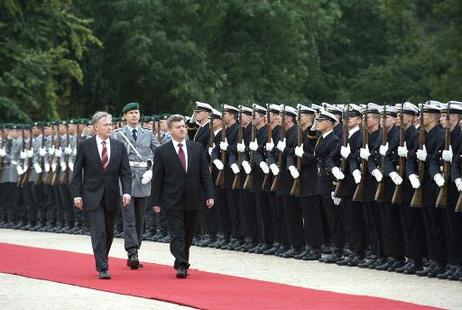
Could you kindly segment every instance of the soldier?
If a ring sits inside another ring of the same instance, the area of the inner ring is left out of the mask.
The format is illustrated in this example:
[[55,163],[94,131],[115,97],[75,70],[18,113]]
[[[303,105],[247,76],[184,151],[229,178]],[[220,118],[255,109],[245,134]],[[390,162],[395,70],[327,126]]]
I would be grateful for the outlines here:
[[[435,154],[442,151],[444,144],[444,130],[438,125],[440,109],[438,102],[432,101],[427,101],[423,106],[421,110],[421,125],[418,131],[424,131],[425,136],[423,141],[419,141],[419,143],[424,142],[421,146],[412,150],[408,156],[406,171],[412,187],[416,190],[422,187],[422,202],[413,206],[411,201],[411,207],[422,207],[422,213],[428,252],[429,263],[423,269],[415,271],[416,274],[422,276],[435,276],[444,270],[444,264],[447,260],[447,251],[443,236],[444,236],[442,224],[442,212],[441,208],[435,208],[435,204],[438,192],[438,187],[444,185],[444,179],[440,172],[439,166],[439,161],[435,159]],[[418,161],[420,161],[424,170],[422,179],[419,178],[419,174]]]
[[3,158],[3,170],[1,182],[5,183],[4,187],[6,199],[5,205],[6,207],[7,223],[4,228],[13,228],[16,223],[16,213],[18,205],[19,193],[17,185],[18,179],[19,178],[18,173],[22,168],[18,165],[20,158],[20,154],[22,146],[22,141],[20,137],[21,132],[18,124],[11,124],[7,139],[9,140],[5,148],[5,152],[0,154]]
[[134,102],[126,104],[122,111],[127,124],[122,128],[114,132],[114,138],[122,142],[126,146],[132,174],[132,199],[129,206],[122,208],[125,248],[128,256],[127,265],[132,269],[137,269],[141,267],[138,257],[138,251],[142,242],[142,235],[144,227],[144,217],[148,199],[151,193],[152,166],[154,153],[159,144],[155,136],[151,131],[140,126],[140,108],[138,103]]
[[322,103],[322,105],[326,111],[331,113],[336,117],[336,121],[334,127],[334,133],[342,142],[343,136],[342,114],[343,113],[341,108],[337,106],[327,103]]

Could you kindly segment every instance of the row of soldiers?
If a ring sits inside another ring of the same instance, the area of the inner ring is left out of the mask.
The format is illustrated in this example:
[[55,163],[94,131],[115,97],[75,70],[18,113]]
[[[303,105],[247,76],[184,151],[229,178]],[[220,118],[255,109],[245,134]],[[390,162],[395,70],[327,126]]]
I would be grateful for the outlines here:
[[[460,166],[461,154],[460,123],[462,112],[462,104],[456,101],[446,104],[430,101],[418,107],[408,102],[385,107],[370,103],[366,105],[298,105],[296,109],[288,105],[255,105],[251,107],[223,105],[220,112],[207,103],[198,102],[192,117],[188,120],[189,138],[202,144],[208,155],[217,198],[214,209],[202,209],[200,223],[195,240],[196,245],[307,260],[319,260],[323,262],[458,280],[462,275],[462,214],[458,213],[462,186]],[[64,201],[66,182],[59,182],[55,187],[47,182],[37,185],[31,172],[31,179],[18,187],[18,178],[1,183],[2,206],[7,206],[6,210],[15,209],[26,194],[8,195],[15,192],[35,192],[43,187],[44,198],[33,197],[25,206],[39,206],[38,201],[45,202],[45,207],[37,207],[37,211],[48,210],[45,214],[37,212],[37,223],[55,225],[61,217],[66,224],[72,211],[76,228],[85,220],[71,207],[54,208],[51,201]],[[168,232],[161,214],[155,215],[150,208],[146,208],[145,239],[168,242]],[[32,163],[42,166],[41,161],[52,163],[59,156],[43,152],[54,145],[51,134],[42,133],[39,125],[32,137],[47,136],[44,147],[33,139]],[[57,125],[57,135],[83,137],[91,135],[91,125],[74,133],[72,123],[63,126]],[[74,151],[77,140],[68,144],[62,140],[60,158],[67,158],[69,168]],[[6,154],[27,161],[31,153],[3,147],[0,155],[5,163]],[[8,135],[18,145],[28,138],[26,130],[23,140],[13,128]],[[146,119],[145,126],[152,126],[152,133],[162,134],[156,123]],[[167,137],[155,143],[169,142]],[[44,131],[53,131],[44,125]],[[131,152],[136,162],[136,152]]]

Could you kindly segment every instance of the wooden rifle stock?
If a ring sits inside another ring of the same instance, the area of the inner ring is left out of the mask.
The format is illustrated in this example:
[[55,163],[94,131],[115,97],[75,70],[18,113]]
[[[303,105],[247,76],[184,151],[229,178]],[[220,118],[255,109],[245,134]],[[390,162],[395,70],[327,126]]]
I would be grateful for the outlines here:
[[[30,174],[32,167],[32,159],[28,157],[27,160],[28,161],[27,168],[22,177],[21,181],[21,185],[22,187],[30,181]],[[32,129],[30,129],[30,134],[29,143],[30,149],[32,152],[33,148],[33,142]]]
[[[2,127],[1,132],[1,142],[0,149],[3,149],[5,145],[4,143],[5,139],[4,133],[4,129]],[[3,161],[3,157],[0,157],[0,178],[1,178],[3,171],[3,165],[4,167]]]
[[[50,170],[48,172],[44,183],[51,186],[53,178],[53,173],[51,167],[53,160],[56,157],[55,152],[52,157],[50,156],[49,155],[48,162],[50,166]],[[51,146],[54,146],[54,131],[53,129],[51,136]]]
[[[300,175],[298,178],[294,179],[294,181],[291,189],[290,194],[296,196],[301,194],[301,182],[300,177],[301,179],[302,162],[300,157],[297,157],[297,159],[296,168]],[[297,141],[297,145],[299,148],[302,144],[302,142],[303,132],[301,126],[301,108],[299,105],[298,110],[298,114]]]
[[[278,165],[279,171],[278,175],[274,176],[273,182],[271,186],[271,191],[279,191],[281,186],[280,176],[283,166],[283,162],[282,164],[283,158],[283,152],[279,152],[278,161]],[[281,135],[280,139],[283,141],[285,137],[285,105],[284,103],[282,110]]]
[[[449,177],[451,167],[450,166],[450,162],[444,161],[443,166],[443,174],[445,182],[443,186],[440,189],[437,198],[436,203],[436,207],[443,208],[447,207],[447,206],[449,183],[450,182]],[[451,145],[450,120],[450,103],[448,103],[446,117],[445,140],[445,145],[444,150],[449,150]]]
[[[425,162],[418,160],[418,176],[420,184],[419,188],[415,190],[410,204],[411,207],[422,207],[423,203],[422,199],[423,189],[422,190],[425,170]],[[424,144],[425,144],[425,130],[423,127],[423,114],[421,111],[419,119],[419,148],[422,149]]]
[[[65,154],[63,154],[63,155],[65,159],[64,161],[66,165],[66,170],[65,170],[62,182],[62,184],[70,184],[70,170],[68,166],[68,164],[70,156]],[[66,148],[69,148],[70,146],[70,141],[69,136],[68,125],[66,125]]]
[[[39,154],[40,158],[40,166],[42,170],[42,171],[37,177],[35,183],[35,185],[39,185],[43,183],[44,165],[44,157]],[[41,149],[43,149],[45,145],[44,127],[42,125],[41,130]]]
[[[266,105],[267,111],[267,116],[266,114],[267,120],[267,143],[271,143],[272,139],[272,130],[271,125],[270,108],[269,110],[270,105],[268,104]],[[272,175],[269,171],[269,173],[265,174],[262,185],[261,190],[264,191],[270,191],[271,189],[272,179]],[[267,157],[266,161],[269,167],[269,162],[270,152],[266,152]]]
[[[386,185],[384,172],[385,162],[385,156],[381,156],[381,165],[380,169],[383,175],[381,182],[379,182],[376,192],[374,200],[377,202],[381,202],[384,201],[385,195],[385,187]],[[386,145],[388,137],[388,131],[385,125],[386,125],[386,106],[384,106],[383,118],[382,119],[383,123],[382,125],[383,129],[382,144],[380,145]]]
[[[367,160],[361,159],[360,165],[361,179],[360,183],[358,184],[357,185],[354,193],[352,199],[352,201],[358,202],[363,201],[364,197],[364,189],[366,180],[367,166]],[[365,148],[368,144],[367,120],[367,115],[366,111],[363,115],[362,120],[362,130],[363,142],[362,147]]]
[[[53,174],[51,185],[55,186],[56,185],[58,184],[59,176],[61,172],[61,167],[60,162],[61,158],[56,156],[56,152],[54,156],[54,157],[56,160],[56,170]],[[61,142],[59,132],[58,130],[57,140],[56,138],[55,143],[55,152],[61,149]],[[63,156],[63,154],[60,155]]]
[[[249,153],[249,163],[252,169],[252,171],[248,174],[246,176],[244,183],[243,188],[250,191],[253,190],[253,169],[255,169],[255,156],[254,151],[250,150]],[[255,103],[252,108],[253,108],[252,115],[252,122],[250,125],[252,126],[251,131],[251,142],[253,142],[256,138],[256,128],[253,122],[255,118]]]
[[[243,142],[243,138],[242,117],[242,108],[243,107],[239,106],[239,126],[237,143],[241,143]],[[232,186],[232,189],[236,190],[238,189],[242,189],[242,185],[241,174],[239,171],[239,173],[235,174]],[[239,168],[242,168],[242,161],[243,161],[242,157],[242,153],[238,151],[237,154],[238,160],[237,164]]]
[[[24,129],[22,129],[22,152],[26,152],[26,145]],[[23,183],[22,183],[25,173],[21,174],[23,175],[18,176],[17,187],[23,187]],[[19,161],[18,163],[18,167],[20,165]]]
[[[224,175],[226,167],[225,169],[225,167],[221,170],[219,170],[216,180],[215,185],[218,186],[223,187],[224,185]],[[221,138],[221,142],[225,142],[226,140],[226,126],[224,122],[222,122]],[[224,166],[226,165],[226,160],[227,156],[226,151],[221,150],[221,161]],[[222,107],[222,111],[224,111],[224,104]]]
[[[402,197],[404,182],[403,182],[399,185],[396,185],[395,188],[392,198],[392,204],[401,204],[402,202]],[[400,123],[400,141],[399,146],[403,148],[405,140],[404,133],[404,123],[403,125],[404,118],[403,113],[404,115],[404,104],[403,102],[401,106]],[[399,170],[398,172],[401,178],[404,180],[405,176],[405,171],[406,159],[403,157],[399,157]]]
[[[348,128],[349,114],[349,104],[345,109],[343,114],[344,114],[342,126],[343,132],[343,145],[345,148],[348,144],[348,138],[349,132]],[[345,184],[345,179],[341,180],[338,180],[334,192],[334,197],[338,197],[339,193],[340,193],[344,190]],[[342,157],[340,170],[344,173],[346,173],[346,159]]]

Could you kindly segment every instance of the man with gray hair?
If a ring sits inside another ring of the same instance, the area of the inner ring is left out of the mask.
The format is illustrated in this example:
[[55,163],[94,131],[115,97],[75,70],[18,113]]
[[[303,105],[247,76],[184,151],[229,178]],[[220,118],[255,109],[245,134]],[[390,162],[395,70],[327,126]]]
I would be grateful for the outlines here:
[[75,207],[84,211],[90,226],[91,238],[99,279],[110,279],[111,276],[108,271],[108,254],[113,240],[115,212],[120,208],[120,192],[119,179],[122,186],[123,198],[123,207],[129,206],[131,198],[131,173],[126,149],[123,143],[111,138],[112,130],[112,116],[106,112],[97,112],[93,115],[92,122],[96,135],[81,142],[78,148],[74,168],[72,182],[72,190]]

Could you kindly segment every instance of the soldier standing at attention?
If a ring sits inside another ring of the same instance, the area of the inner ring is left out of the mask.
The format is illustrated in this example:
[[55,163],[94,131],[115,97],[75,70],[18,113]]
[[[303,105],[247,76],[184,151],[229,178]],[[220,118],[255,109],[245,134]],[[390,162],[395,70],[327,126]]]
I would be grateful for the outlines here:
[[128,256],[127,265],[132,269],[137,269],[141,267],[138,257],[138,251],[142,242],[142,235],[144,227],[144,218],[147,200],[151,193],[152,168],[154,152],[159,144],[152,131],[141,127],[140,124],[140,110],[138,102],[127,103],[122,111],[127,124],[120,129],[114,132],[114,138],[124,143],[127,150],[132,176],[132,199],[128,208],[123,208],[122,212],[125,246]]

